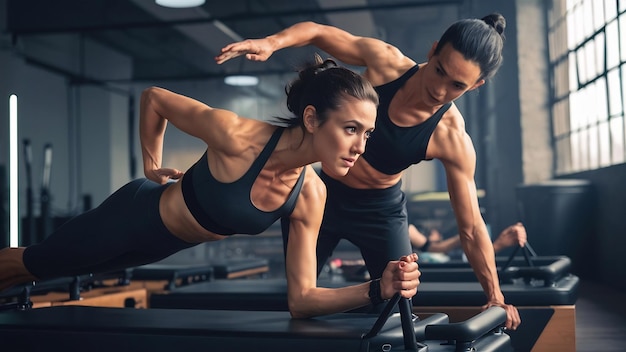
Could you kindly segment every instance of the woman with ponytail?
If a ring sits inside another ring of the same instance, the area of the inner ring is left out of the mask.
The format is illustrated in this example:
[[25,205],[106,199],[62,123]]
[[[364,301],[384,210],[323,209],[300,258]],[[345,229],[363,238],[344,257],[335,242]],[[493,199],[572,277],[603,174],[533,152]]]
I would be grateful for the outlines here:
[[[258,235],[282,217],[289,220],[289,242],[285,252],[289,310],[295,319],[346,311],[392,297],[397,292],[407,299],[415,294],[418,283],[417,256],[409,252],[387,264],[381,281],[375,283],[376,297],[370,297],[370,282],[334,289],[316,287],[316,244],[326,200],[326,186],[309,164],[321,162],[332,177],[343,177],[364,151],[366,142],[374,128],[378,97],[371,84],[361,76],[328,60],[319,59],[303,68],[296,79],[286,88],[288,109],[293,113],[292,117],[279,119],[274,123],[239,116],[233,112],[211,107],[188,97],[157,87],[148,88],[142,93],[140,107],[140,133],[145,177],[130,182],[115,192],[98,207],[71,219],[42,242],[25,248],[6,248],[0,251],[0,289],[24,282],[73,275],[108,272],[155,262],[183,249],[205,242],[220,240],[235,234]],[[186,172],[162,166],[163,137],[168,123],[206,143],[206,152]]]
[[474,179],[476,155],[470,136],[466,133],[464,118],[453,102],[462,95],[481,86],[496,73],[501,64],[506,22],[502,15],[494,13],[479,19],[463,19],[452,24],[438,41],[432,44],[426,62],[418,63],[390,44],[375,38],[357,36],[335,27],[309,22],[298,23],[284,30],[261,39],[249,39],[227,45],[215,59],[219,64],[241,55],[252,61],[266,61],[276,50],[313,44],[346,64],[365,67],[363,75],[375,86],[380,98],[375,131],[369,141],[366,151],[346,176],[338,176],[323,165],[321,176],[328,188],[328,198],[318,245],[318,272],[325,263],[340,240],[345,239],[359,247],[372,278],[381,278],[387,261],[400,253],[410,253],[405,195],[400,189],[403,170],[424,160],[440,159],[445,169],[449,193],[464,251],[486,294],[486,306],[502,306],[507,312],[506,328],[516,329],[520,322],[519,313],[514,306],[506,304],[499,285],[494,252],[486,226],[480,212]]

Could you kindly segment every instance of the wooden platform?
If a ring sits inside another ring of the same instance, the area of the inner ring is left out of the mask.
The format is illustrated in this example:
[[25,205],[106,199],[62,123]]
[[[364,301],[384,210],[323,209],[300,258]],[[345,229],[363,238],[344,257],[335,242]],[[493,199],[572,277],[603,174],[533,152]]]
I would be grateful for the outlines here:
[[93,289],[85,292],[81,292],[80,299],[76,300],[70,300],[67,292],[52,292],[42,295],[32,295],[31,300],[33,303],[33,308],[37,308],[53,306],[79,305],[88,306],[130,308],[148,308],[148,298],[147,291],[142,288],[120,286],[118,287],[109,287]]

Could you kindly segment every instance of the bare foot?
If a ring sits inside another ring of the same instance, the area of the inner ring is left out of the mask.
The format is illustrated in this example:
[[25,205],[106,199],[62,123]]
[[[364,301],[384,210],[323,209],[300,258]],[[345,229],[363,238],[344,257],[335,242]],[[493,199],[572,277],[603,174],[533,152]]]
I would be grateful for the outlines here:
[[5,248],[0,250],[0,291],[1,291],[18,284],[36,280],[36,279],[24,266],[22,258],[25,247],[19,247],[17,248]]

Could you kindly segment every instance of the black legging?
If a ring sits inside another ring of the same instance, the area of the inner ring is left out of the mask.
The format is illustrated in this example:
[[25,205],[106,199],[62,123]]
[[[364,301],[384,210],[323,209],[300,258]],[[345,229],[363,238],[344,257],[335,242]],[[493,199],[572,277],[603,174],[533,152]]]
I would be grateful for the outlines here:
[[320,176],[327,186],[327,200],[317,246],[318,274],[342,238],[348,240],[359,248],[370,274],[371,278],[380,278],[389,260],[397,260],[402,256],[412,253],[408,232],[408,225],[405,194],[401,189],[401,181],[391,187],[384,189],[353,189],[321,172]]
[[179,251],[196,245],[181,240],[169,232],[163,223],[159,213],[159,200],[162,193],[168,185],[160,185],[146,179],[138,179],[130,182],[115,192],[96,208],[72,218],[39,244],[32,245],[25,249],[23,257],[24,264],[29,272],[39,279],[108,272],[146,264],[163,259]]

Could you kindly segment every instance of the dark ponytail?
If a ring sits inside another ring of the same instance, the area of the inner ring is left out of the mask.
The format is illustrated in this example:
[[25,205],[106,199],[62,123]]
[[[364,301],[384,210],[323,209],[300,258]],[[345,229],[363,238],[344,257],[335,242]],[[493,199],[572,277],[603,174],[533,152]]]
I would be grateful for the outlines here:
[[487,79],[493,77],[503,62],[502,53],[505,37],[504,33],[506,26],[506,20],[500,13],[493,13],[480,19],[464,19],[456,22],[451,25],[442,36],[435,50],[435,55],[439,53],[442,47],[446,44],[450,43],[454,49],[460,52],[466,59],[477,63],[481,69],[481,75],[480,79]]
[[378,96],[370,82],[358,74],[346,68],[338,66],[332,59],[322,60],[320,56],[316,54],[314,63],[305,64],[299,71],[298,77],[287,85],[285,89],[287,96],[287,107],[295,116],[291,118],[276,117],[277,121],[291,127],[300,126],[304,129],[303,112],[308,105],[315,107],[317,117],[321,125],[327,120],[327,111],[338,109],[346,97],[350,96],[360,100],[368,100],[378,104]]

